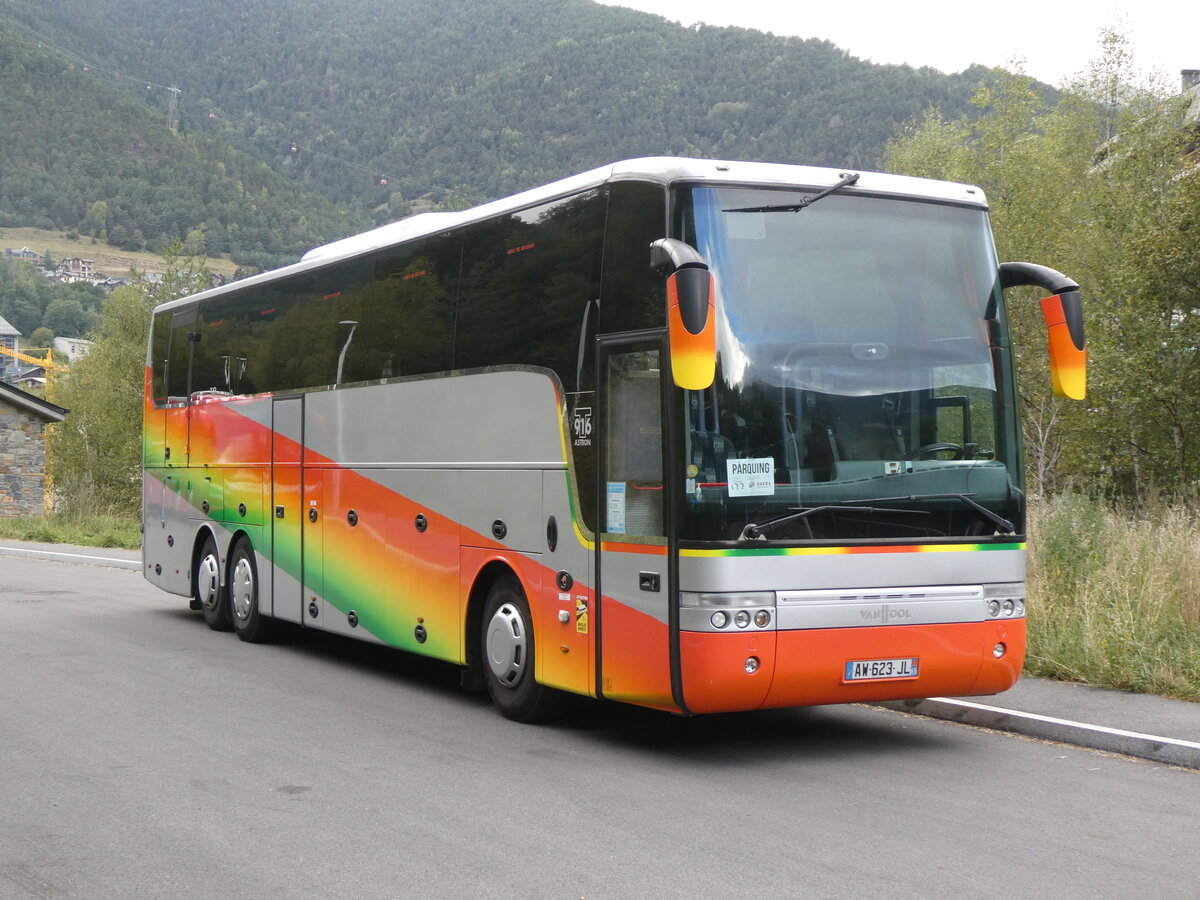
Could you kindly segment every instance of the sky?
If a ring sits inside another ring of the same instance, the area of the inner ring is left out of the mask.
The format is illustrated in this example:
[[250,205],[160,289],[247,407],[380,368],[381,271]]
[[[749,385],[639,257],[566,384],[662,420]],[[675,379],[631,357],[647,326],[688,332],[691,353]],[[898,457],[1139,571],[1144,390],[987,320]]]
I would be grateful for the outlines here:
[[1011,68],[1020,60],[1025,73],[1057,87],[1084,70],[1098,54],[1100,29],[1110,27],[1127,37],[1136,70],[1148,76],[1160,75],[1169,86],[1179,86],[1181,69],[1200,69],[1200,5],[1193,0],[1096,0],[1090,3],[1077,0],[1000,0],[988,3],[965,0],[908,0],[806,3],[801,0],[599,0],[606,4],[651,12],[688,26],[700,21],[711,25],[743,27],[785,35],[824,39],[862,59],[878,63],[905,63],[918,67],[927,65],[948,73],[960,72],[973,63]]

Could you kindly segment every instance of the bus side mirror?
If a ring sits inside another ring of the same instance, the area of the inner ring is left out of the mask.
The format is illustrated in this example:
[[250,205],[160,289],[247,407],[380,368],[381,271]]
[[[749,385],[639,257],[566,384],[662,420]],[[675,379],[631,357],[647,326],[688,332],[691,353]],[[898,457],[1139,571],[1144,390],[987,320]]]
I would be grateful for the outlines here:
[[706,263],[696,250],[684,242],[672,239],[662,239],[651,243],[651,266],[653,270],[667,276],[667,313],[670,356],[673,382],[679,387],[690,390],[703,390],[711,386],[715,377],[716,351],[714,293],[714,281]]
[[1055,270],[1029,263],[1015,262],[1000,264],[1000,285],[1002,289],[1025,285],[1038,286],[1054,293],[1041,301],[1042,314],[1047,326],[1048,349],[1053,391],[1060,396],[1081,400],[1086,396],[1086,377],[1087,359],[1082,302],[1078,286],[1074,281]]

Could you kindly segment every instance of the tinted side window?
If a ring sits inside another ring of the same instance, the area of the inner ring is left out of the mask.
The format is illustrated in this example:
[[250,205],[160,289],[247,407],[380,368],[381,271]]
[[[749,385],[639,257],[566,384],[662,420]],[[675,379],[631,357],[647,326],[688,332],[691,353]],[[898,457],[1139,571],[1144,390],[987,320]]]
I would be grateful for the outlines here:
[[602,192],[593,191],[481,223],[468,229],[465,234],[462,288],[458,309],[455,368],[469,368],[503,365],[535,365],[553,369],[570,391],[578,382],[580,336],[589,305],[598,295],[604,209]]
[[613,333],[665,326],[665,280],[650,270],[650,243],[666,236],[666,194],[663,186],[636,182],[615,182],[610,187],[610,198],[605,240],[604,275],[601,293],[600,332]]
[[196,330],[196,311],[194,307],[187,310],[177,312],[172,316],[166,370],[167,402],[185,401],[188,395],[189,369]]
[[240,394],[279,392],[445,371],[451,367],[454,312],[460,240],[448,236],[431,238],[365,258],[349,260],[287,281],[212,300],[202,309],[202,338],[193,375],[193,390],[218,390]]
[[373,261],[373,280],[358,301],[353,317],[361,320],[360,333],[352,347],[355,381],[429,374],[450,370],[453,366],[454,323],[461,241],[456,235],[441,235],[387,250]]
[[166,403],[167,393],[167,372],[171,333],[171,315],[161,313],[154,316],[152,327],[152,337],[150,355],[150,363],[152,375],[152,393],[155,404],[161,406]]
[[206,391],[229,393],[250,393],[241,388],[247,362],[243,352],[247,328],[246,303],[236,296],[207,302],[200,307],[197,328],[199,340],[194,349],[191,386],[193,392]]

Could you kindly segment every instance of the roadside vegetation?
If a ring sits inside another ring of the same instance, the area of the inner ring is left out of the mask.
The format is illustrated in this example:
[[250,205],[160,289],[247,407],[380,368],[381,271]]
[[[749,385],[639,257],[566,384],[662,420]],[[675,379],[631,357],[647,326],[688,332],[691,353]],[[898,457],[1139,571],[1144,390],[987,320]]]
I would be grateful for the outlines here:
[[1148,503],[1136,511],[1076,494],[1065,494],[1031,505],[1029,519],[1028,593],[1028,639],[1026,674],[1200,701],[1200,515],[1191,504]]
[[0,518],[0,538],[36,542],[70,544],[94,547],[138,549],[141,541],[139,518],[126,515],[90,515],[67,513],[54,513],[36,517]]

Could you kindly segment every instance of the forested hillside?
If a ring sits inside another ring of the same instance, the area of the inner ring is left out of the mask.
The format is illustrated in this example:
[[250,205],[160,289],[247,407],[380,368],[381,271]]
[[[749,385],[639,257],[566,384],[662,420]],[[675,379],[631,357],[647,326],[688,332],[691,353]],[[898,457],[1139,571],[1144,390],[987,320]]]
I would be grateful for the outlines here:
[[[250,263],[276,261],[321,241],[406,214],[414,203],[466,206],[626,156],[675,154],[874,167],[895,126],[936,104],[948,115],[964,111],[983,69],[957,75],[861,62],[825,41],[782,38],[742,29],[678,26],[659,17],[579,0],[409,0],[384,4],[369,0],[246,0],[237,4],[132,0],[0,0],[0,113],[9,130],[0,148],[0,223],[91,229],[129,247],[181,238],[202,224],[210,249]],[[167,129],[168,85],[180,88],[177,130]]]
[[82,231],[126,250],[157,249],[200,228],[209,253],[228,253],[247,265],[271,264],[364,223],[362,216],[349,215],[215,137],[192,129],[170,132],[162,115],[124,85],[94,75],[0,26],[0,117],[5,129],[0,145],[0,227],[25,226]]

